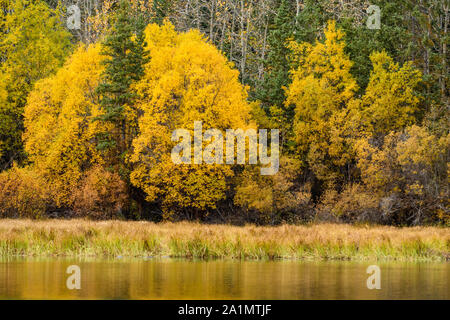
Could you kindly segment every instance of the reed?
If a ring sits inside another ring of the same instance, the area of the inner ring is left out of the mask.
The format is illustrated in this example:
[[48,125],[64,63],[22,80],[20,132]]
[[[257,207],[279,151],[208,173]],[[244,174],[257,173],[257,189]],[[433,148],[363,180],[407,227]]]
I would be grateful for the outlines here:
[[401,228],[385,226],[357,226],[337,224],[287,225],[268,227],[249,225],[241,227],[228,225],[208,225],[190,222],[166,223],[111,221],[65,220],[24,220],[2,219],[0,223],[0,256],[94,256],[123,256],[136,257],[163,256],[193,258],[275,259],[332,260],[391,260],[414,261],[450,261],[450,228],[424,227]]

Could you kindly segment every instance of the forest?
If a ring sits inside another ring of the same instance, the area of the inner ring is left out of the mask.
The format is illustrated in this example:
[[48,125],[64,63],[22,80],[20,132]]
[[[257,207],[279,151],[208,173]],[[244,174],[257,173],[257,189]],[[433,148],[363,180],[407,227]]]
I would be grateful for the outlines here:
[[[72,218],[168,221],[189,221],[271,225],[316,222],[370,223],[402,226],[423,225],[450,225],[449,52],[450,0],[223,0],[0,0],[0,218]],[[173,129],[182,128],[194,132],[194,121],[201,121],[204,129],[216,128],[224,133],[229,128],[280,129],[279,171],[273,175],[260,175],[262,164],[174,164],[171,159]],[[379,29],[370,26],[377,12],[367,10],[371,5],[379,8]]]

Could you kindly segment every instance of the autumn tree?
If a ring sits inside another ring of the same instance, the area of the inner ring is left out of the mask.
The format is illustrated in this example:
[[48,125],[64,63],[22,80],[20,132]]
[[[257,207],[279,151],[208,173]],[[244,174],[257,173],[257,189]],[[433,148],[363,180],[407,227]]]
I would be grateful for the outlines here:
[[[370,221],[399,224],[449,223],[448,157],[449,151],[448,122],[448,1],[373,0],[381,9],[381,28],[374,30],[366,27],[368,1],[287,0],[129,0],[79,0],[82,29],[65,31],[65,7],[73,3],[68,0],[0,0],[0,169],[11,168],[0,174],[0,214],[16,217],[40,217],[50,212],[98,219],[122,216],[129,218],[161,218],[167,219],[221,217],[225,210],[239,221],[274,223],[312,218],[345,221]],[[259,165],[237,165],[193,163],[192,150],[182,154],[191,161],[180,164],[173,163],[171,151],[179,143],[191,144],[195,122],[210,134],[202,142],[204,153],[220,157],[216,147],[222,143],[219,133],[231,128],[280,128],[284,148],[278,174],[262,177]],[[70,40],[83,42],[64,65],[65,58],[71,50]],[[182,137],[172,135],[175,129],[184,129]],[[149,21],[157,22],[144,29]]]
[[53,199],[54,193],[50,185],[43,179],[41,175],[30,167],[20,168],[14,164],[10,169],[0,173],[0,217],[5,218],[43,218],[49,210],[54,208],[54,203]]
[[14,161],[23,161],[24,157],[22,141],[23,125],[23,110],[28,94],[36,81],[54,73],[61,65],[71,49],[70,34],[65,30],[60,21],[58,12],[49,8],[42,0],[22,0],[10,1],[2,0],[0,4],[0,118],[0,170],[10,167]]
[[422,78],[421,72],[415,68],[411,62],[406,62],[402,67],[396,62],[384,52],[374,52],[370,57],[373,67],[368,85],[361,100],[361,120],[364,124],[365,130],[373,137],[381,137],[392,131],[401,129],[415,122],[419,113],[419,104],[421,98],[417,88]]
[[438,137],[428,132],[426,128],[414,125],[403,130],[394,131],[386,136],[382,145],[372,145],[368,139],[361,139],[356,145],[358,157],[358,167],[360,168],[363,182],[372,195],[380,200],[380,209],[385,222],[401,224],[405,223],[415,225],[423,223],[441,222],[450,223],[450,217],[448,205],[449,190],[448,185],[448,159],[450,143],[449,136]]
[[131,173],[131,183],[145,191],[147,201],[160,204],[167,218],[172,217],[175,212],[198,215],[216,208],[218,201],[225,199],[233,172],[230,166],[217,164],[175,164],[171,158],[171,151],[176,143],[171,139],[174,129],[187,129],[193,137],[194,121],[202,121],[203,130],[214,128],[223,132],[229,128],[248,128],[250,120],[250,105],[246,102],[247,92],[238,80],[238,73],[221,53],[212,45],[207,43],[203,37],[196,31],[178,34],[170,23],[160,27],[152,23],[146,28],[145,33],[151,59],[145,69],[145,75],[135,86],[141,98],[136,102],[143,114],[138,120],[140,135],[133,140],[133,152],[130,159],[134,169]]
[[94,165],[103,163],[101,156],[94,143],[96,135],[108,128],[108,124],[92,121],[103,113],[99,106],[96,91],[103,68],[101,61],[100,46],[91,46],[87,49],[81,47],[72,55],[64,66],[54,75],[39,81],[30,95],[25,110],[25,131],[24,135],[25,149],[34,168],[52,184],[54,189],[58,190],[56,202],[62,206],[71,204],[71,196],[86,171]]
[[351,102],[358,87],[350,72],[352,63],[344,51],[345,45],[343,32],[335,26],[335,22],[331,21],[325,31],[325,42],[317,42],[313,45],[306,43],[292,43],[293,55],[299,68],[292,70],[292,82],[287,91],[286,105],[291,105],[295,106],[294,131],[297,151],[304,163],[318,179],[331,184],[343,173],[340,169],[346,164],[341,160],[345,159],[345,150],[339,149],[331,140],[333,132],[332,122],[347,106]]

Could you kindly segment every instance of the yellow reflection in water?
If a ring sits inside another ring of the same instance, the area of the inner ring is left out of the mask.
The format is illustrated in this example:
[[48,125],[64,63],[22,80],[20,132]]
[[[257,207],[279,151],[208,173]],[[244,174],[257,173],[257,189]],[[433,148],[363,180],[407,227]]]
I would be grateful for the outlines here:
[[[7,299],[450,299],[450,263],[431,264],[403,263],[380,263],[381,273],[381,290],[369,290],[365,284],[369,275],[365,273],[368,266],[377,263],[325,262],[310,263],[293,261],[252,262],[230,261],[195,261],[164,259],[100,260],[15,259],[11,260],[0,260],[0,299]],[[74,264],[81,267],[81,290],[69,290],[66,286],[66,281],[69,276],[66,272],[67,267]]]

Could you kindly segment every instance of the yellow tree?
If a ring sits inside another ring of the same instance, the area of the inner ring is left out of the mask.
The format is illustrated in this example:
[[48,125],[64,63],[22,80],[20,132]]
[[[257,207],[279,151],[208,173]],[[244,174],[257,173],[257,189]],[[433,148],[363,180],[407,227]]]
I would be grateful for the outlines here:
[[285,104],[295,106],[294,132],[298,151],[305,165],[309,167],[318,179],[332,183],[341,174],[339,168],[344,165],[342,159],[346,159],[346,150],[332,140],[335,121],[345,117],[345,111],[348,105],[353,99],[358,88],[355,80],[350,73],[352,63],[344,51],[345,47],[344,34],[341,30],[336,28],[334,21],[330,21],[325,31],[325,38],[323,42],[317,42],[313,45],[306,43],[292,43],[293,59],[298,67],[291,70],[292,82],[286,92],[287,98]]
[[310,200],[310,184],[298,185],[299,165],[297,160],[284,156],[280,158],[280,171],[273,175],[261,175],[258,166],[247,166],[237,178],[236,191],[234,199],[234,203],[243,208],[247,214],[258,213],[258,220],[273,224],[296,216],[298,220],[308,217],[311,212],[309,204]]
[[425,128],[414,125],[400,131],[392,132],[384,137],[384,142],[380,147],[371,144],[369,139],[361,139],[356,143],[357,157],[362,179],[365,184],[366,189],[370,191],[374,198],[379,197],[384,216],[401,223],[406,222],[416,224],[425,221],[434,222],[438,219],[450,224],[449,206],[448,202],[450,189],[448,184],[450,140],[450,135],[438,137],[428,132]]
[[[133,150],[130,160],[134,168],[131,174],[131,182],[146,193],[147,200],[161,204],[167,218],[171,215],[176,207],[181,212],[203,212],[216,207],[218,201],[225,198],[226,192],[230,185],[230,177],[233,173],[230,166],[217,164],[174,164],[171,159],[171,151],[176,143],[171,140],[173,130],[181,128],[188,130],[193,137],[194,121],[202,121],[203,129],[215,128],[223,132],[227,129],[249,128],[251,106],[246,102],[247,96],[246,89],[238,82],[238,72],[216,48],[210,44],[196,31],[178,34],[170,23],[161,26],[150,24],[145,31],[151,61],[146,65],[144,78],[135,85],[140,97],[144,97],[138,103],[138,108],[142,114],[138,120],[140,134],[133,141]],[[130,112],[129,116],[131,122],[137,115]]]
[[101,124],[91,121],[100,114],[95,93],[103,67],[101,63],[100,47],[92,45],[87,49],[81,47],[73,54],[67,62],[55,75],[37,82],[36,86],[30,94],[25,110],[25,131],[24,135],[25,149],[37,170],[58,190],[58,204],[67,204],[72,200],[71,195],[86,170],[101,161],[99,154],[95,147],[95,135],[106,128],[100,128]]
[[24,159],[23,149],[21,136],[23,132],[23,110],[27,96],[36,81],[46,77],[55,72],[62,64],[67,55],[71,50],[70,35],[64,28],[58,11],[50,9],[44,1],[38,0],[0,0],[0,132],[0,170],[10,167],[13,161],[20,161]]
[[413,67],[412,62],[407,62],[401,67],[390,58],[385,51],[380,52],[374,52],[370,57],[373,67],[367,88],[360,104],[361,120],[366,134],[379,136],[387,135],[390,131],[402,129],[415,122],[415,118],[420,99],[415,90],[422,77],[421,72]]
[[[356,162],[367,191],[371,193],[375,199],[379,197],[382,209],[384,213],[383,217],[395,219],[399,222],[414,219],[416,223],[424,218],[420,215],[420,211],[435,212],[435,217],[444,211],[439,206],[440,199],[445,198],[448,188],[442,188],[446,170],[443,155],[437,156],[437,150],[446,150],[444,140],[430,134],[423,128],[415,126],[405,128],[409,125],[416,122],[416,115],[419,110],[420,97],[416,93],[416,88],[421,80],[421,73],[408,62],[401,66],[384,52],[373,52],[370,58],[373,66],[368,86],[363,97],[350,106],[349,113],[354,117],[349,117],[356,125],[359,137],[353,140]],[[438,188],[443,192],[435,192]]]

